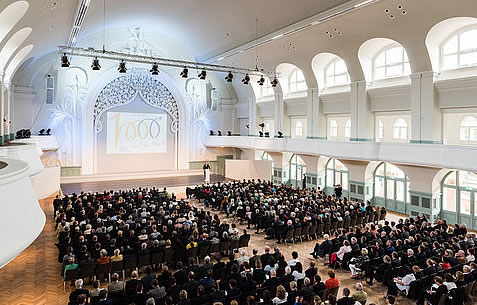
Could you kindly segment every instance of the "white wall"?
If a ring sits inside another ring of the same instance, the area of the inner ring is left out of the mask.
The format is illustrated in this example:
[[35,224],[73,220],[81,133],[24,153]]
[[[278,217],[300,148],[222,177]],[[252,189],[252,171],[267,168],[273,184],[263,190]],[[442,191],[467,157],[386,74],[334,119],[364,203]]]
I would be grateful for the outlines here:
[[225,164],[226,170],[225,176],[228,178],[237,180],[248,179],[256,179],[271,180],[272,162],[265,160],[231,160],[227,159]]

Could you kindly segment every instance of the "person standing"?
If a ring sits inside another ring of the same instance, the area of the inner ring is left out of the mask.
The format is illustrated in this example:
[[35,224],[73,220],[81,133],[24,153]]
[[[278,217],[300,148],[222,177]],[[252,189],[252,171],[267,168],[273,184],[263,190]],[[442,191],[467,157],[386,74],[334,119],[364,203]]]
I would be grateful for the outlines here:
[[203,165],[204,181],[206,182],[210,182],[210,166],[207,161],[206,161],[204,165]]

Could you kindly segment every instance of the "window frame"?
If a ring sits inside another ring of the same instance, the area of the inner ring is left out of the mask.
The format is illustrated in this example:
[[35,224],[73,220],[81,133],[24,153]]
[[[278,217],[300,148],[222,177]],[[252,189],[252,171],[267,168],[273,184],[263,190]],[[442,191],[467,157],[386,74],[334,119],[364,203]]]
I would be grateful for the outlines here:
[[[398,117],[395,121],[393,125],[393,139],[404,140],[408,140],[409,126],[408,124],[404,118]],[[399,123],[397,122],[402,122],[400,121],[404,122],[405,126],[395,126]],[[396,129],[398,129],[398,135],[396,138]],[[403,138],[402,132],[403,134],[403,130],[405,130],[405,135]]]
[[[302,92],[307,90],[306,80],[302,71],[298,68],[294,68],[290,74],[288,78],[289,92],[290,93],[295,93]],[[300,90],[299,89],[299,85],[304,85],[304,89]],[[303,76],[303,80],[298,80],[299,75]],[[292,78],[295,74],[295,80],[296,81],[292,82]]]
[[[329,138],[337,138],[338,136],[338,124],[336,119],[330,119],[328,123],[329,132],[328,134]],[[334,123],[334,125],[332,128],[332,123]],[[333,131],[335,132],[332,132]]]
[[[466,68],[473,67],[477,67],[477,62],[473,64],[469,65],[460,65],[461,55],[464,54],[477,53],[477,47],[465,51],[461,51],[460,47],[461,43],[460,40],[460,36],[465,33],[473,30],[477,30],[477,24],[466,26],[458,29],[452,33],[443,40],[439,47],[439,64],[440,72],[456,70]],[[457,66],[452,68],[444,69],[444,57],[453,55],[457,55]],[[457,37],[457,51],[454,53],[444,54],[444,47],[455,37]]]
[[[386,46],[379,50],[375,55],[372,60],[372,71],[373,81],[377,81],[408,76],[412,73],[410,65],[409,57],[408,57],[406,49],[402,45],[398,43],[393,43]],[[403,52],[402,53],[402,60],[398,63],[391,64],[387,64],[386,56],[386,52],[395,48],[401,48]],[[388,67],[393,67],[401,65],[401,74],[391,76],[387,76],[387,71]],[[376,70],[379,68],[384,68],[384,78],[376,78]],[[380,66],[377,66],[376,61],[384,52],[384,65]],[[405,74],[406,65],[409,65],[409,74]],[[405,61],[405,57],[407,57],[407,61]]]
[[[325,81],[325,88],[327,88],[346,85],[350,83],[350,77],[348,71],[348,69],[346,63],[342,58],[338,57],[336,57],[326,66],[324,71]],[[336,73],[336,64],[339,62],[343,62],[347,70],[343,73]],[[337,83],[336,80],[337,77],[344,76],[342,75],[346,76],[346,82],[342,83]],[[333,77],[333,84],[328,84],[328,79],[329,77]],[[331,66],[333,66],[333,74],[328,74],[328,71]]]
[[351,119],[347,119],[346,123],[345,121],[344,130],[344,134],[345,138],[351,138]]
[[[464,116],[459,125],[459,140],[462,141],[469,142],[473,142],[477,141],[477,117],[471,114]],[[473,119],[475,124],[476,125],[464,125],[466,120],[470,120]],[[476,135],[473,139],[472,135]]]

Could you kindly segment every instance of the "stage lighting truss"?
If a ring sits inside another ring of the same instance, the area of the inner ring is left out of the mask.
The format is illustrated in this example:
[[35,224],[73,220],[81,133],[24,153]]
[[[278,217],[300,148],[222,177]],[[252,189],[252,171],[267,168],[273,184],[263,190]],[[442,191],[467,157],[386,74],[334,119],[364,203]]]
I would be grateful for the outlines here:
[[120,62],[135,63],[143,63],[151,65],[156,64],[160,66],[194,69],[201,71],[208,71],[223,72],[228,74],[246,74],[260,76],[265,75],[273,78],[278,77],[277,73],[254,68],[254,69],[231,66],[211,64],[174,59],[155,57],[104,50],[100,49],[63,46],[58,46],[57,53],[62,55],[62,63],[67,63],[64,56],[94,58],[105,60],[112,60]]

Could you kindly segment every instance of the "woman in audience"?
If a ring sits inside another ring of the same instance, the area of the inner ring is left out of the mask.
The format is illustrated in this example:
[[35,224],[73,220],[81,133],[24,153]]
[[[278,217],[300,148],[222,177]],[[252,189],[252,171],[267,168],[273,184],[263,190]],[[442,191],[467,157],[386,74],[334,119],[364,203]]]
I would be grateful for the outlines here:
[[259,303],[261,305],[272,305],[274,304],[272,300],[271,295],[269,291],[270,290],[264,290],[262,296],[262,298]]
[[459,264],[466,264],[467,262],[466,255],[465,257],[465,252],[463,250],[459,250],[455,255],[456,262]]
[[465,281],[463,272],[459,271],[457,271],[456,274],[456,278],[455,283],[457,287],[461,287],[466,285],[466,283]]
[[115,255],[111,256],[111,262],[119,262],[123,260],[123,256],[124,255],[120,254],[120,250],[119,249],[115,249],[114,252],[114,254]]
[[331,289],[338,287],[339,287],[339,280],[336,278],[334,270],[330,269],[328,272],[329,279],[325,281],[325,287],[327,290],[326,294],[328,297],[328,293],[329,295]]
[[273,304],[285,304],[287,301],[288,294],[285,289],[284,286],[280,285],[276,288],[276,297],[272,299]]
[[475,261],[474,250],[474,248],[468,248],[467,250],[467,254],[466,259],[467,263],[470,263]]
[[361,251],[361,255],[357,257],[351,259],[350,262],[349,267],[351,271],[351,274],[352,278],[359,278],[360,276],[361,268],[362,266],[366,266],[369,262],[368,251],[366,248],[362,248]]

